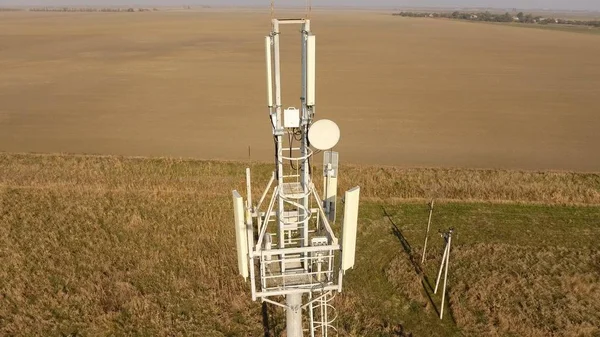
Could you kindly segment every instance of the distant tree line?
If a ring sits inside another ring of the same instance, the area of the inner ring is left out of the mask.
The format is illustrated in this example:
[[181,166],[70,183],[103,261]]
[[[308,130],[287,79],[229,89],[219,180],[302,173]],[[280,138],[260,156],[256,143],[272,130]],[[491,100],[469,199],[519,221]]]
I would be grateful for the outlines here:
[[0,12],[11,12],[24,11],[24,9],[20,8],[6,8],[0,7]]
[[119,8],[115,7],[107,8],[103,8],[85,7],[81,8],[71,7],[39,7],[37,8],[30,8],[27,10],[34,12],[141,12],[150,11],[150,9],[142,8]]
[[429,12],[406,12],[394,13],[393,16],[414,17],[420,17],[443,18],[474,21],[497,22],[514,22],[526,24],[553,24],[576,25],[583,26],[600,27],[600,20],[591,20],[587,21],[583,20],[571,20],[548,17],[536,16],[529,14],[524,14],[523,12],[513,15],[507,12],[503,14],[490,13],[489,11],[483,12],[463,12],[456,11],[452,12],[433,13]]

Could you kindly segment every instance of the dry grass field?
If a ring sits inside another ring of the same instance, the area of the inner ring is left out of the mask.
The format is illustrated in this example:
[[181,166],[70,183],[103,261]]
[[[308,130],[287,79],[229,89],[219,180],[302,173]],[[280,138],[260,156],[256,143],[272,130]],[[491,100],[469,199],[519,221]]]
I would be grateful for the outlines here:
[[[267,12],[213,10],[124,13],[0,13],[0,336],[280,336],[284,328],[283,311],[251,301],[248,286],[236,273],[230,190],[244,188],[244,167],[253,168],[255,192],[263,188],[271,172],[272,141],[265,108],[263,37],[270,30]],[[318,37],[318,117],[336,120],[342,129],[340,191],[360,184],[361,196],[357,264],[344,279],[344,293],[335,298],[339,336],[600,336],[600,176],[598,95],[600,86],[600,35],[442,20],[397,18],[386,13],[324,10],[314,12],[314,30]],[[454,227],[446,317],[438,319],[440,296],[431,293],[443,247],[437,231]],[[285,105],[297,105],[298,47],[294,35],[284,42],[284,93]],[[428,213],[426,201],[437,199],[426,263],[419,263]],[[101,154],[97,156],[66,154],[32,154],[27,152]],[[316,158],[314,172],[321,171]]]
[[[243,189],[246,164],[253,168],[256,192],[266,183],[272,166],[267,164],[100,156],[0,154],[0,336],[81,336],[94,335],[163,336],[185,335],[208,336],[265,336],[264,321],[268,322],[270,336],[280,336],[284,325],[282,311],[273,308],[263,311],[260,304],[251,302],[248,286],[236,273],[230,189]],[[341,188],[358,183],[363,187],[360,214],[357,263],[345,278],[345,292],[336,298],[340,336],[597,336],[600,332],[600,253],[597,242],[600,231],[600,175],[592,174],[430,169],[407,169],[343,165]],[[436,230],[456,227],[450,264],[447,314],[442,322],[437,317],[441,295],[430,294],[443,247]],[[428,211],[426,199],[438,197],[426,263],[419,264]]]
[[[316,11],[313,16],[315,32],[318,36],[318,117],[337,120],[344,135],[339,147],[344,162],[410,166],[463,167],[600,171],[598,96],[600,85],[600,36],[595,35],[439,20],[423,20],[392,17],[389,13]],[[232,159],[247,159],[250,145],[252,160],[269,160],[272,147],[265,109],[264,68],[262,36],[269,32],[269,13],[213,10],[209,12],[88,13],[0,13],[0,151],[21,152],[60,152]],[[293,77],[300,71],[293,62],[284,66],[284,105],[296,106],[299,88]],[[298,56],[294,31],[286,31],[284,60],[291,62]]]

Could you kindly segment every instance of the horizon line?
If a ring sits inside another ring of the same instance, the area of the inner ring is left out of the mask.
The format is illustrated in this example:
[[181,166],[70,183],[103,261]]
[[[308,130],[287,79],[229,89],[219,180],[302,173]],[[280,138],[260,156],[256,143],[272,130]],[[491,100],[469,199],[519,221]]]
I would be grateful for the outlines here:
[[[378,9],[385,10],[415,9],[432,10],[490,10],[502,10],[509,11],[514,9],[518,10],[541,11],[572,12],[585,12],[600,13],[600,9],[572,9],[544,8],[526,7],[522,8],[516,7],[494,7],[484,6],[480,7],[466,6],[400,6],[382,5],[378,6],[360,5],[322,5],[318,6],[312,6],[313,9],[357,9],[361,10],[368,9],[374,10]],[[261,8],[267,10],[269,9],[261,5],[204,5],[200,4],[192,5],[142,5],[138,4],[132,5],[117,5],[119,4],[105,5],[98,4],[92,5],[86,5],[68,4],[43,5],[0,5],[0,8],[32,8],[47,7],[51,8],[56,7],[94,8],[116,8],[120,7],[135,8],[182,8],[188,6],[192,8],[205,8],[216,9],[223,8],[256,9]],[[286,6],[284,5],[277,8],[292,9],[305,9],[305,6]]]

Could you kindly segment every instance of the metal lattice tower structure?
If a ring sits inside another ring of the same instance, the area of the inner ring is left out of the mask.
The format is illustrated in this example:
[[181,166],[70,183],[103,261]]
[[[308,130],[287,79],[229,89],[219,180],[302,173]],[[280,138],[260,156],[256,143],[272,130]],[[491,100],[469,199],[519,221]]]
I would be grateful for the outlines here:
[[[356,187],[346,192],[344,199],[344,214],[341,243],[332,228],[336,210],[338,166],[338,153],[331,150],[339,141],[339,127],[329,120],[314,121],[315,111],[316,39],[311,30],[310,19],[273,19],[271,33],[265,39],[268,108],[275,145],[275,169],[267,186],[256,205],[252,201],[250,168],[246,170],[247,193],[245,201],[238,191],[233,191],[233,197],[239,274],[250,281],[253,300],[260,300],[286,309],[287,337],[302,337],[307,330],[310,337],[331,335],[335,330],[334,323],[336,314],[331,302],[337,292],[342,292],[343,273],[354,266],[360,188]],[[302,86],[299,109],[293,108],[283,109],[281,84],[280,29],[284,25],[301,26],[301,78]],[[324,190],[323,199],[316,190],[311,169],[311,161],[315,152],[313,148],[324,151]],[[303,310],[309,315],[303,317]]]

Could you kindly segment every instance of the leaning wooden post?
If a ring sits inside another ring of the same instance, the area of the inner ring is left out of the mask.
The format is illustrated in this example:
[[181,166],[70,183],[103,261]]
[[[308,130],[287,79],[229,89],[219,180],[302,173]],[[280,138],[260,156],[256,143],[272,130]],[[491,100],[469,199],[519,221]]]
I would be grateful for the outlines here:
[[430,210],[429,217],[426,234],[424,246],[423,251],[422,259],[421,263],[423,264],[425,260],[427,246],[428,240],[428,235],[430,230],[430,226],[431,222],[433,209],[434,205],[434,199],[432,199],[430,203]]

